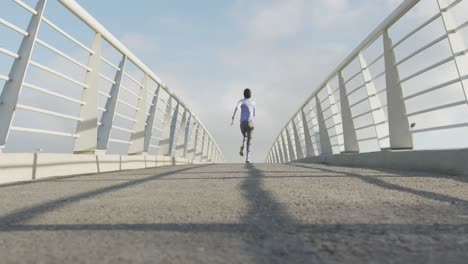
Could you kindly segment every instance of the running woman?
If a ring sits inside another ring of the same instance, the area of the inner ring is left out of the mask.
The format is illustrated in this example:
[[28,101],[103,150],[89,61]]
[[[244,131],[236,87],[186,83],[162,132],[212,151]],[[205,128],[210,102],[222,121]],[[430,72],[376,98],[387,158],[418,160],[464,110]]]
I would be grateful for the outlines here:
[[255,116],[256,105],[255,101],[251,100],[251,89],[245,89],[243,95],[244,93],[244,99],[240,100],[237,105],[233,113],[231,127],[234,123],[235,115],[240,107],[241,112],[240,117],[240,129],[243,136],[242,146],[241,146],[239,154],[243,157],[245,148],[247,153],[246,156],[246,163],[250,163],[251,153],[251,142],[253,134],[254,126],[253,120]]

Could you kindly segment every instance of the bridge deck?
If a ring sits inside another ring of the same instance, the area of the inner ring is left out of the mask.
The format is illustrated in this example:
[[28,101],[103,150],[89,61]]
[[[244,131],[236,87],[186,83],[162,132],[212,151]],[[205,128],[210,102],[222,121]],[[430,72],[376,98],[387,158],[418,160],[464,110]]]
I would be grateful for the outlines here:
[[2,263],[17,262],[65,263],[74,262],[96,263],[161,262],[183,263],[190,262],[227,263],[332,263],[339,262],[360,263],[378,260],[382,263],[402,262],[411,263],[466,263],[468,243],[468,181],[462,178],[417,173],[343,168],[309,164],[267,165],[207,165],[159,168],[135,171],[71,177],[0,187],[0,252]]

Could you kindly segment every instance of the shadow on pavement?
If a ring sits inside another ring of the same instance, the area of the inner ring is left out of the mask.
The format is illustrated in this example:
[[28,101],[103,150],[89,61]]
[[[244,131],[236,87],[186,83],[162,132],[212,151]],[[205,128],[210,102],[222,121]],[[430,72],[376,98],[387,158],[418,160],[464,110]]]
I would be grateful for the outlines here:
[[[343,172],[331,169],[319,168],[314,167],[314,169],[318,169],[324,172],[333,173],[344,175],[349,177],[353,177],[361,180],[369,184],[386,189],[398,191],[420,196],[427,199],[444,202],[448,202],[455,205],[460,205],[468,208],[468,201],[454,197],[446,195],[428,191],[418,190],[387,182],[383,180],[376,177],[354,173]],[[288,164],[291,166],[305,168],[309,168],[308,166],[297,164]],[[405,175],[400,175],[403,177]]]
[[[58,224],[50,225],[46,224],[28,225],[0,225],[0,232],[49,231],[47,232],[66,231],[123,231],[146,232],[172,232],[195,233],[250,233],[254,228],[248,224],[211,224],[199,223],[179,224],[163,223],[161,224]],[[291,226],[289,233],[298,232],[306,232],[310,234],[338,233],[342,232],[366,234],[376,234],[380,235],[388,232],[406,234],[424,235],[438,233],[468,234],[468,224],[297,224]]]
[[90,198],[107,193],[119,190],[141,184],[161,178],[169,176],[181,172],[202,167],[211,166],[209,165],[203,165],[201,166],[191,167],[163,173],[152,176],[126,182],[86,192],[80,193],[70,196],[35,205],[31,207],[19,210],[4,216],[0,217],[0,225],[17,224],[40,215],[66,206],[70,204],[76,203],[82,200]]
[[304,237],[300,237],[296,222],[273,196],[271,193],[264,188],[263,183],[264,173],[251,164],[246,164],[246,169],[248,169],[248,175],[241,185],[241,190],[244,197],[247,202],[248,210],[244,218],[244,222],[248,225],[249,237],[250,241],[247,241],[248,249],[254,259],[254,262],[263,263],[276,263],[279,259],[283,263],[320,263],[322,262],[318,256],[313,250],[312,245],[306,245],[308,244]]

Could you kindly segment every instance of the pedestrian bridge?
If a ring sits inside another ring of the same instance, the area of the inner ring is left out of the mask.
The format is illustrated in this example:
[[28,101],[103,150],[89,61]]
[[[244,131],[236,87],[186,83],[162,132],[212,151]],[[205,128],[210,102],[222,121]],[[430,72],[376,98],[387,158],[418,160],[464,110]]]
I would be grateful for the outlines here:
[[[10,6],[24,15],[8,17],[8,11],[0,16],[0,193],[0,251],[4,262],[85,263],[171,262],[300,263],[384,262],[395,263],[465,263],[467,258],[468,206],[467,180],[468,170],[468,94],[467,20],[468,0],[406,0],[393,12],[320,83],[286,123],[273,142],[264,164],[226,164],[221,148],[196,114],[148,66],[74,0],[12,0]],[[60,5],[62,14],[49,13],[49,5]],[[84,34],[76,34],[70,21],[76,21]],[[433,7],[420,12],[422,3]]]

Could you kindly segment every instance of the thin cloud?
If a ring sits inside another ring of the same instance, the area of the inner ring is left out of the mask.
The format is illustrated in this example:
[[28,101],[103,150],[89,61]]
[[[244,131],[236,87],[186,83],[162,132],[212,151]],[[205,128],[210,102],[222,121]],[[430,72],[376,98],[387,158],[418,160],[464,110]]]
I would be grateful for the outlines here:
[[278,38],[286,37],[296,33],[302,29],[303,25],[305,0],[291,0],[289,1],[275,1],[269,5],[264,6],[258,10],[255,15],[251,18],[249,25],[252,36],[271,38],[273,39]]

